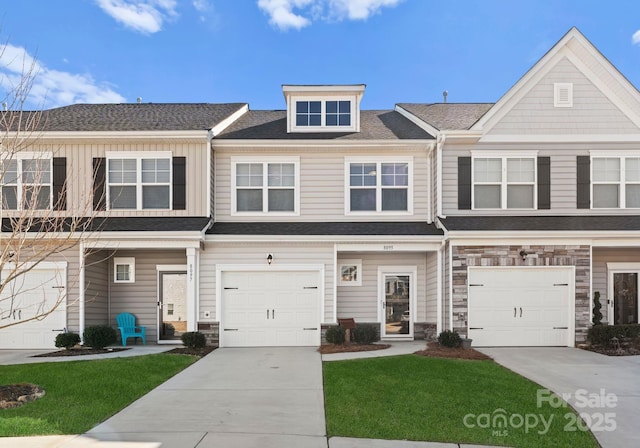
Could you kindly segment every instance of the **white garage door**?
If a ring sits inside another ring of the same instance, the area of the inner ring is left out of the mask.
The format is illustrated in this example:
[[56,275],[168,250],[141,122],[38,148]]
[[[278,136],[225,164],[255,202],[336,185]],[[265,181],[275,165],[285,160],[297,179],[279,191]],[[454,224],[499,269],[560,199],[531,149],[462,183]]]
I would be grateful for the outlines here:
[[[66,327],[66,282],[65,269],[61,264],[49,263],[42,263],[35,268],[19,276],[14,280],[8,283],[0,295],[0,342],[0,349],[45,349],[54,348],[55,336]],[[39,317],[34,320],[28,320],[35,317]],[[13,323],[17,325],[6,326]]]
[[318,271],[286,272],[227,272],[222,272],[222,314],[220,331],[221,345],[227,347],[278,346],[316,346],[320,344],[320,276]]
[[488,268],[469,267],[468,272],[468,302],[469,312],[468,316],[469,336],[475,346],[572,346],[571,317],[573,313],[574,268],[536,267]]

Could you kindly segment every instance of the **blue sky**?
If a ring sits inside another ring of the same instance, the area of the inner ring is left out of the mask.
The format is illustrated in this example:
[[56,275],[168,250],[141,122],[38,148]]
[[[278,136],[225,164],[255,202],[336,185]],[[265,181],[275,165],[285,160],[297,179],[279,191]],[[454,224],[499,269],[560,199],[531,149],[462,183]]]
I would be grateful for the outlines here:
[[135,102],[138,96],[145,102],[249,102],[252,109],[284,109],[281,84],[368,84],[361,106],[366,109],[389,109],[399,102],[440,102],[445,88],[450,102],[496,102],[541,56],[573,26],[577,26],[630,81],[640,88],[640,2],[631,0],[408,0],[5,0],[0,8],[0,37],[5,46],[0,62],[0,88],[5,89],[17,81],[23,62],[34,60],[39,70],[25,108],[53,107],[76,103]]

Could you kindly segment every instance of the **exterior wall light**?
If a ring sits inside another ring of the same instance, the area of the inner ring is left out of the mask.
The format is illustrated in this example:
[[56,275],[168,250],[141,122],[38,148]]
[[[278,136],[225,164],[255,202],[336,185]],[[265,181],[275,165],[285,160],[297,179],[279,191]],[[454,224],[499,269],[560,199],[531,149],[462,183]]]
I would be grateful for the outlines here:
[[268,265],[271,265],[273,260],[273,256],[270,252],[267,257],[267,261]]

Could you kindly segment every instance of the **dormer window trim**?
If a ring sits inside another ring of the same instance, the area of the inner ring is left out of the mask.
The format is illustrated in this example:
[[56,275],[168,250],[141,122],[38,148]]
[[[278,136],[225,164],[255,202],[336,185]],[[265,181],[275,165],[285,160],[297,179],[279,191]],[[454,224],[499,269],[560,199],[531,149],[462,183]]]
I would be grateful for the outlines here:
[[360,103],[366,85],[283,85],[283,91],[287,105],[287,133],[329,133],[360,132]]

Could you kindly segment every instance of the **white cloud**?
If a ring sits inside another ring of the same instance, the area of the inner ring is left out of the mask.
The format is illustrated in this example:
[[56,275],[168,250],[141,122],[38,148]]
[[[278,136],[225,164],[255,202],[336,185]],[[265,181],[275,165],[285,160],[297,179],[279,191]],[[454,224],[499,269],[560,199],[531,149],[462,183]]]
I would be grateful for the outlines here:
[[211,6],[207,0],[193,0],[193,5],[196,10],[200,12],[204,12],[208,11],[211,7]]
[[640,44],[640,29],[633,34],[632,39],[633,44]]
[[24,48],[6,44],[0,56],[0,88],[6,101],[12,103],[11,96],[20,90],[21,84],[28,80],[32,83],[25,93],[28,95],[26,102],[30,107],[41,108],[55,107],[77,103],[103,103],[126,102],[125,98],[116,92],[106,83],[97,83],[89,74],[77,74],[51,69],[36,61]]
[[146,34],[155,33],[161,30],[165,21],[177,16],[177,4],[176,0],[96,0],[99,7],[106,13],[117,21],[134,30]]
[[282,30],[286,30],[290,28],[300,29],[311,24],[311,18],[322,18],[326,20],[365,20],[372,15],[378,13],[382,7],[394,7],[403,0],[258,0],[258,6],[270,16],[269,22]]

